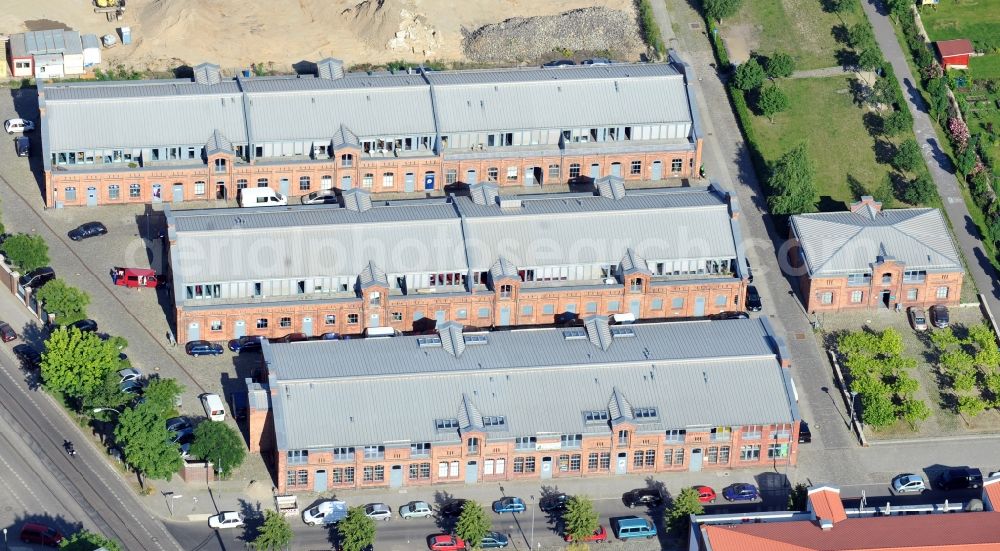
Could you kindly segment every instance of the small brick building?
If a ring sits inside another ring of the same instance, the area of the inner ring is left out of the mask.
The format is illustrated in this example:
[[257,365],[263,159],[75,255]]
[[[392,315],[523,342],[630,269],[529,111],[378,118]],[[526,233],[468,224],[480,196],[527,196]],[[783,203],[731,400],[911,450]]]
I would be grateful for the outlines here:
[[959,303],[964,271],[961,258],[944,217],[938,209],[922,208],[882,210],[881,204],[868,195],[851,206],[850,212],[815,213],[791,216],[789,262],[799,274],[801,295],[806,308],[810,313],[853,309],[924,307],[936,304],[954,305]]
[[956,39],[952,40],[938,41],[934,43],[944,70],[953,69],[964,69],[968,68],[970,56],[975,52],[972,42],[966,39]]

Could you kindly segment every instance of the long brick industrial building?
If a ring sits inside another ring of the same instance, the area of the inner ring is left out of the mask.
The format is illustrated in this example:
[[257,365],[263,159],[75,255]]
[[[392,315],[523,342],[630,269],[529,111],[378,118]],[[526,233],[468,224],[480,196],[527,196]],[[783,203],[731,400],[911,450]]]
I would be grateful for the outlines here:
[[702,140],[685,64],[677,62],[570,67],[399,73],[346,73],[337,59],[319,61],[317,75],[222,78],[217,65],[199,64],[192,79],[109,82],[38,83],[46,203],[49,207],[232,199],[246,187],[269,187],[288,197],[322,190],[362,188],[372,193],[439,191],[452,184],[491,181],[506,187],[589,181],[607,175],[651,181],[696,175],[701,163]]

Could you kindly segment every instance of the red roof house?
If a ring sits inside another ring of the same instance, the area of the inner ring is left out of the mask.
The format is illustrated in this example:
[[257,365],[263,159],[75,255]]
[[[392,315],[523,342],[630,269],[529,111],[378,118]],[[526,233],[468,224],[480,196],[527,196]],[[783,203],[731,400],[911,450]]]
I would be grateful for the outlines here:
[[934,42],[944,70],[953,69],[964,69],[968,67],[970,56],[975,52],[972,44],[967,38]]

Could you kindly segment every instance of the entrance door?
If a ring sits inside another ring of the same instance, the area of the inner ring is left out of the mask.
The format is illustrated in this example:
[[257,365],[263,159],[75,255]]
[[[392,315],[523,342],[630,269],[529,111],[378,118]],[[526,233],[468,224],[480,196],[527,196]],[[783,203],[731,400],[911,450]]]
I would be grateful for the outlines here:
[[375,328],[380,327],[380,317],[378,313],[370,314],[369,327]]
[[600,165],[596,163],[590,165],[590,178],[594,180],[600,178]]
[[187,336],[187,340],[191,341],[200,339],[200,328],[199,323],[195,322],[191,322],[188,327]]
[[499,324],[502,326],[506,326],[510,325],[510,307],[502,307],[500,310],[500,319]]
[[541,463],[541,479],[545,480],[552,478],[552,457],[543,457]]
[[695,298],[695,304],[693,316],[697,317],[701,317],[705,315],[705,298],[700,296]]
[[466,184],[470,186],[476,184],[477,180],[477,175],[475,169],[471,169],[467,171],[466,180]]
[[641,317],[641,300],[630,300],[630,313],[637,319]]
[[435,172],[427,172],[424,176],[424,190],[435,190]]
[[352,189],[352,177],[349,175],[343,175],[341,178],[341,190],[348,190]]
[[97,191],[95,187],[87,187],[87,206],[97,206]]
[[246,325],[245,321],[241,320],[237,320],[234,325],[234,338],[239,338],[246,335]]
[[415,184],[415,177],[414,173],[409,172],[404,175],[404,191],[409,192],[413,192]]
[[611,163],[611,175],[619,177],[621,176],[621,163]]
[[657,181],[662,179],[662,161],[656,161],[652,163],[651,172],[651,180]]
[[889,308],[891,301],[891,291],[886,290],[881,293],[881,299],[882,307]]
[[469,460],[467,464],[465,476],[465,484],[476,484],[478,481],[478,462],[474,460]]
[[314,476],[314,492],[319,493],[325,492],[327,489],[327,470],[316,470]]
[[697,472],[701,471],[703,459],[703,450],[700,448],[694,448],[691,452],[690,457],[691,457],[690,461],[689,470],[692,472]]
[[533,186],[538,184],[535,180],[535,171],[534,167],[526,167],[524,170],[524,180],[525,186]]
[[627,470],[627,459],[628,455],[627,452],[619,452],[616,459],[616,466],[615,475],[622,475],[626,474]]
[[313,321],[311,317],[304,317],[302,321],[302,331],[305,335],[309,337],[313,336]]
[[403,484],[403,470],[401,465],[394,465],[391,467],[389,483],[391,488],[400,488]]
[[151,188],[152,203],[158,203],[162,202],[162,184],[153,184]]
[[182,183],[173,184],[172,198],[172,202],[177,203],[184,201],[184,187]]
[[289,178],[281,178],[279,184],[280,193],[287,197],[289,192]]
[[221,181],[216,183],[216,199],[221,200],[226,200],[227,198],[226,183]]
[[437,310],[435,313],[435,319],[437,327],[439,327],[447,321],[447,316],[445,310]]

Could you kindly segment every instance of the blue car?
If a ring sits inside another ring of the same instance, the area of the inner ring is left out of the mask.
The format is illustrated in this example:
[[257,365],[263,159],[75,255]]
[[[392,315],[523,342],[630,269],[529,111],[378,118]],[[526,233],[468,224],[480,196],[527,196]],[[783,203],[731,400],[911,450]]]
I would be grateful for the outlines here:
[[237,339],[233,339],[228,342],[228,349],[235,352],[258,350],[261,348],[260,336],[244,336]]
[[494,502],[492,506],[493,511],[498,514],[507,513],[517,513],[524,512],[526,508],[525,504],[521,498],[515,497],[505,497]]
[[488,532],[483,538],[479,547],[482,549],[506,548],[509,544],[508,537],[497,532]]
[[723,488],[723,496],[726,501],[754,501],[760,498],[758,490],[754,485],[746,483],[736,483]]

